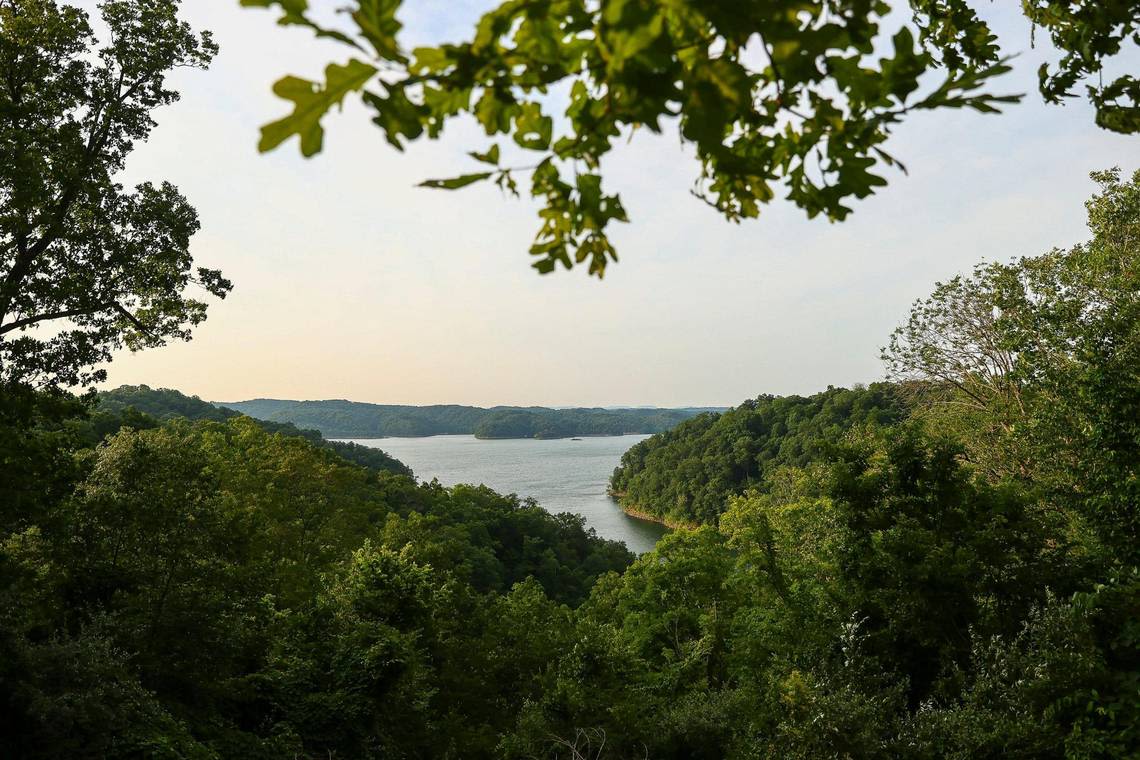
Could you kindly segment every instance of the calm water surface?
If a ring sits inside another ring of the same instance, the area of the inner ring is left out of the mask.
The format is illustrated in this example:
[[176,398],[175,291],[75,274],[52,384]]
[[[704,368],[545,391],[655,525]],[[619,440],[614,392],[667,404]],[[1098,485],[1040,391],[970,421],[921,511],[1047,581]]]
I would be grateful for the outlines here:
[[605,492],[609,478],[624,452],[648,436],[636,435],[549,440],[518,439],[502,440],[479,440],[469,435],[411,438],[353,439],[356,443],[383,449],[409,466],[422,481],[429,481],[436,477],[444,486],[465,483],[486,485],[500,492],[532,497],[549,512],[572,512],[585,517],[587,525],[604,538],[622,541],[635,553],[647,552],[666,531],[663,526],[627,516]]

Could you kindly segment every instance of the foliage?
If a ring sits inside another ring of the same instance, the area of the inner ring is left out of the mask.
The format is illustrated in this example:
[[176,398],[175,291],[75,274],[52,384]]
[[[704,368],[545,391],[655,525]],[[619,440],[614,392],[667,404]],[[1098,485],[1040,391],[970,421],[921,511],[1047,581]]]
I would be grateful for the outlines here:
[[[495,672],[533,679],[555,650],[545,629],[524,635],[503,629],[516,607],[555,620],[585,597],[598,574],[622,570],[633,558],[622,545],[600,540],[576,516],[551,515],[535,505],[482,488],[418,485],[408,476],[364,470],[301,438],[268,432],[244,415],[223,422],[175,420],[143,430],[122,429],[93,450],[84,448],[83,420],[51,414],[60,402],[50,395],[36,394],[17,400],[40,411],[15,423],[24,440],[37,443],[16,452],[27,466],[5,469],[5,489],[34,493],[32,482],[53,463],[69,458],[75,465],[54,473],[62,484],[22,511],[4,510],[0,545],[3,667],[0,671],[6,741],[24,757],[67,756],[75,750],[200,757],[267,756],[332,749],[352,756],[421,754],[438,726],[457,721],[439,740],[442,753],[459,732],[484,745],[521,708],[518,678],[503,682],[499,711],[488,709],[475,686]],[[532,657],[521,647],[527,642],[546,648]],[[407,706],[408,713],[393,713],[389,698]],[[378,686],[390,678],[393,692]]]
[[915,379],[934,404],[938,419],[955,428],[968,443],[971,458],[993,478],[1018,477],[1047,490],[1055,503],[1081,507],[1081,514],[1131,563],[1138,557],[1136,504],[1140,501],[1140,373],[1140,270],[1140,172],[1125,183],[1115,171],[1093,173],[1102,190],[1087,203],[1092,239],[1067,251],[1055,250],[1042,256],[979,266],[971,277],[959,277],[938,286],[930,298],[915,304],[908,322],[896,330],[883,356],[895,377]]
[[[8,350],[0,403],[0,735],[12,757],[303,758],[733,758],[1126,757],[1140,756],[1140,576],[1137,569],[1138,431],[1140,180],[1105,171],[1088,206],[1092,240],[1069,250],[992,266],[938,287],[895,335],[885,357],[901,383],[788,398],[762,397],[720,415],[700,415],[633,448],[614,476],[613,487],[656,515],[705,523],[676,531],[636,561],[622,545],[599,539],[578,516],[548,514],[535,503],[480,487],[421,484],[388,458],[355,464],[364,455],[282,422],[264,422],[167,390],[131,387],[83,398],[30,385],[49,366],[60,384],[82,378],[98,352],[131,335],[106,326]],[[750,35],[753,6],[606,1],[595,8],[554,0],[510,4],[487,17],[477,48],[456,46],[421,64],[429,82],[460,75],[482,82],[502,62],[530,88],[573,75],[556,53],[566,45],[612,84],[618,115],[661,106],[645,89],[680,70],[682,127],[697,144],[715,119],[742,47],[714,57],[674,46],[697,22]],[[109,0],[102,7],[116,38],[102,56],[84,56],[85,18],[44,0],[0,1],[5,48],[38,62],[45,93],[73,104],[30,131],[36,140],[58,127],[62,162],[8,166],[9,176],[53,177],[90,124],[112,124],[108,158],[69,203],[59,255],[87,228],[101,241],[122,231],[82,192],[112,189],[108,172],[149,128],[148,107],[170,100],[160,74],[176,62],[203,64],[213,48],[175,21],[172,4]],[[459,425],[491,434],[559,435],[596,426],[667,424],[661,410],[405,409],[322,401],[314,410],[341,424]],[[997,48],[963,0],[913,3],[924,37],[952,76],[971,75]],[[402,65],[395,0],[368,0],[351,16],[378,58]],[[319,107],[358,86],[349,71],[322,93],[288,85],[299,110],[274,139],[296,132],[310,148],[319,140]],[[546,151],[554,126],[527,103],[479,111],[530,148]],[[104,86],[113,61],[125,75],[159,71],[135,92],[143,100],[97,113],[76,105]],[[1124,25],[1090,35],[1080,58],[1065,59],[1059,81],[1115,50],[1112,35],[1129,33],[1127,8],[1109,3],[1091,19]],[[825,40],[838,31],[873,33],[864,14],[846,14],[822,28],[810,2],[771,33],[799,21]],[[758,82],[823,87],[812,71],[780,74],[799,48],[775,48]],[[1052,33],[1064,35],[1085,6],[1026,3]],[[49,269],[20,294],[50,294],[75,284],[64,269]],[[179,288],[156,321],[176,332],[188,313]],[[307,23],[305,0],[253,0],[284,7],[288,23]],[[596,9],[599,34],[555,38],[551,20],[590,29]],[[383,105],[381,127],[404,131],[397,117],[409,105]],[[131,263],[151,256],[149,237],[122,250]],[[481,70],[451,69],[450,55]],[[248,403],[275,413],[281,402]],[[498,164],[497,148],[477,158]],[[51,185],[31,183],[26,198]]]
[[624,454],[611,479],[610,488],[626,507],[664,519],[681,523],[712,523],[726,510],[728,497],[759,485],[780,465],[802,466],[821,456],[827,444],[848,430],[866,425],[890,425],[905,416],[906,408],[890,385],[878,384],[866,389],[849,390],[833,388],[811,397],[760,396],[720,415],[705,414],[637,444]]
[[130,410],[153,417],[160,422],[178,418],[223,422],[240,415],[231,410],[215,406],[196,397],[187,396],[175,390],[165,388],[153,389],[146,385],[134,386],[125,386],[98,392],[96,410],[101,413],[113,416],[124,416]]
[[71,421],[83,411],[83,404],[70,395],[55,390],[38,393],[28,387],[12,384],[0,384],[0,464],[4,478],[0,478],[0,515],[7,524],[18,524],[37,517],[68,494],[81,470],[70,453],[70,449],[78,446],[81,436]]
[[1128,42],[1140,45],[1140,8],[1125,0],[1086,4],[1076,4],[1054,0],[1024,0],[1023,7],[1028,18],[1037,26],[1048,31],[1051,41],[1064,55],[1055,67],[1043,63],[1039,71],[1040,89],[1047,102],[1058,103],[1073,96],[1072,90],[1081,81],[1095,74],[1099,77],[1097,85],[1086,85],[1088,99],[1097,109],[1096,122],[1100,127],[1120,133],[1133,134],[1140,131],[1140,82],[1133,75],[1123,74],[1106,84],[1103,80],[1104,61],[1117,55]]
[[1001,754],[1016,748],[1025,756],[1097,755],[1124,757],[1135,751],[1136,628],[1125,610],[1136,601],[1134,583],[1127,576],[1091,596],[1075,591],[1089,582],[1078,550],[1061,540],[1062,521],[1015,488],[996,488],[975,479],[955,455],[954,444],[927,437],[919,427],[909,426],[844,445],[827,463],[779,470],[766,491],[735,497],[718,530],[710,526],[672,534],[620,576],[604,580],[579,612],[578,645],[559,665],[557,683],[522,721],[512,741],[518,756],[567,757],[547,737],[574,737],[574,727],[589,726],[603,735],[614,757],[933,757]]
[[242,402],[223,402],[218,405],[265,420],[291,423],[317,429],[325,436],[339,438],[411,437],[435,435],[471,434],[481,438],[560,438],[578,436],[660,432],[702,411],[697,409],[584,409],[554,409],[539,407],[494,407],[489,409],[456,405],[416,406],[383,405],[341,400],[297,401],[256,399]]
[[[965,0],[909,0],[913,21],[898,28],[885,17],[908,4],[871,0],[782,0],[772,3],[623,0],[504,1],[481,17],[468,41],[405,50],[400,41],[399,0],[361,0],[348,6],[351,24],[335,29],[314,22],[305,0],[241,0],[244,6],[280,9],[282,25],[303,25],[346,46],[352,56],[345,65],[331,64],[322,83],[290,76],[278,81],[274,92],[294,103],[294,113],[263,128],[260,148],[268,151],[298,133],[305,157],[320,152],[324,138],[320,118],[349,94],[357,94],[388,142],[398,149],[419,138],[437,139],[448,122],[469,113],[492,138],[503,134],[512,154],[532,156],[513,164],[498,142],[469,154],[482,170],[422,184],[450,190],[489,180],[517,197],[520,175],[530,172],[530,195],[540,202],[540,227],[530,250],[539,273],[583,263],[598,278],[618,256],[607,234],[610,223],[629,221],[622,200],[603,188],[602,161],[615,146],[641,127],[660,133],[675,120],[683,142],[692,146],[701,170],[693,192],[732,222],[753,217],[780,192],[809,215],[844,220],[852,203],[886,184],[881,168],[903,165],[884,149],[892,128],[916,111],[971,108],[987,114],[1021,96],[992,94],[985,89],[1009,69],[994,33]],[[1026,0],[1023,12],[1037,26],[1044,28],[1063,55],[1056,68],[1041,67],[1041,91],[1047,102],[1062,102],[1078,82],[1100,72],[1127,39],[1137,40],[1139,17],[1132,3],[1084,4]],[[1088,88],[1101,127],[1127,133],[1138,130],[1137,82],[1129,75]]]
[[1135,569],[1130,575],[1115,573],[1094,589],[1063,600],[1052,595],[1026,618],[1023,629],[1016,636],[976,641],[973,656],[979,674],[959,703],[940,705],[915,716],[910,727],[919,750],[936,750],[944,756],[956,758],[1008,755],[1043,757],[1129,757],[1138,748],[1140,659],[1134,611],[1140,599]]
[[150,112],[176,101],[179,95],[166,85],[166,73],[177,67],[206,67],[217,49],[208,33],[197,34],[177,18],[177,0],[109,0],[99,6],[110,37],[99,49],[85,12],[50,0],[14,0],[0,4],[0,66],[6,73],[0,97],[0,277],[0,377],[9,382],[74,385],[101,380],[106,372],[92,368],[124,345],[132,349],[162,345],[169,339],[189,339],[190,329],[206,318],[206,304],[185,294],[192,284],[221,299],[232,287],[216,269],[193,268],[188,243],[199,226],[196,212],[171,183],[144,183],[127,192],[116,180],[136,142],[146,139],[155,124]]
[[478,422],[473,432],[477,438],[532,438],[545,439],[581,436],[614,435],[661,432],[696,414],[695,410],[681,409],[549,409],[542,408],[512,409],[496,408]]
[[[14,757],[137,756],[208,758],[345,757],[661,758],[1134,757],[1140,750],[1140,640],[1133,498],[1134,305],[1136,186],[1109,173],[1089,206],[1093,240],[1079,247],[997,269],[992,292],[967,277],[939,291],[911,335],[979,357],[964,336],[997,336],[1013,370],[931,377],[801,398],[760,398],[721,415],[701,415],[634,448],[614,481],[708,496],[707,524],[674,532],[636,561],[622,545],[600,540],[573,515],[550,515],[532,502],[479,487],[419,484],[406,475],[359,467],[295,434],[169,391],[127,387],[105,395],[92,420],[83,402],[60,392],[8,385],[0,396],[0,728]],[[985,400],[960,416],[932,411],[967,388]],[[1019,446],[993,445],[992,427],[1023,407],[1003,434]],[[985,330],[946,311],[993,315]],[[945,353],[914,350],[896,356],[945,359]]]
[[995,489],[973,481],[957,459],[958,446],[944,441],[929,441],[913,430],[896,431],[883,450],[856,445],[840,453],[825,489],[839,527],[837,569],[849,614],[860,614],[861,645],[879,661],[906,677],[912,707],[947,687],[938,684],[940,676],[969,666],[968,638],[1013,633],[1007,626],[1022,619],[1031,605],[1041,600],[1042,590],[1065,582],[1064,543],[1056,520],[1034,508],[1016,488]]
[[[90,420],[88,438],[93,445],[124,427],[139,429],[157,427],[161,422],[177,418],[196,420],[225,421],[241,416],[240,412],[214,405],[171,389],[154,389],[144,386],[122,386],[113,390],[99,392],[96,397],[96,405]],[[319,447],[332,450],[344,459],[369,469],[411,475],[411,469],[378,448],[347,442],[325,440],[318,431],[299,428],[290,423],[257,420],[257,424],[269,432],[302,438]]]
[[457,486],[448,490],[434,484],[424,487],[423,493],[432,493],[431,503],[407,505],[413,511],[404,519],[390,517],[382,532],[386,542],[395,546],[409,546],[408,555],[420,562],[450,572],[482,594],[489,591],[504,592],[528,578],[535,579],[552,599],[576,605],[584,600],[598,575],[623,569],[631,560],[631,554],[619,543],[597,539],[593,529],[586,529],[583,517],[567,514],[552,516],[532,500],[500,495],[484,486]]

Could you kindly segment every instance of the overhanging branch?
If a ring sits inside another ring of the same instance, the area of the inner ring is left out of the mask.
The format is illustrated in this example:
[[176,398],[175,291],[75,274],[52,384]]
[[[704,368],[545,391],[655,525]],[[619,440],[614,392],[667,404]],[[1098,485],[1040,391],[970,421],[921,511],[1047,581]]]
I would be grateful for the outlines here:
[[127,309],[117,302],[113,302],[110,306],[130,322],[138,330],[148,337],[154,339],[158,337],[155,334]]
[[94,306],[46,313],[28,317],[0,326],[0,335],[36,324],[41,322],[90,314],[94,314],[112,307],[112,304],[99,304]]

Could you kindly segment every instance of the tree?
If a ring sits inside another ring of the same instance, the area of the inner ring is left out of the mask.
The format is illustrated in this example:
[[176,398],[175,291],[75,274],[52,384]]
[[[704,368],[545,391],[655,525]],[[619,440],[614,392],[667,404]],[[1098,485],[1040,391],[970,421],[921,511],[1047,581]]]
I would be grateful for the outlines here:
[[976,640],[972,654],[974,677],[960,700],[917,712],[906,729],[914,755],[954,758],[989,757],[1134,757],[1140,744],[1140,652],[1135,643],[1135,611],[1140,603],[1140,575],[1135,568],[1125,572],[1114,572],[1090,589],[1062,599],[1048,593],[1048,602],[1031,611],[1018,635]]
[[908,322],[896,330],[883,354],[890,372],[898,378],[912,378],[943,392],[938,400],[941,407],[968,410],[958,427],[970,433],[970,456],[995,478],[1015,477],[1031,481],[1048,491],[1057,503],[1077,506],[1125,561],[1136,561],[1140,476],[1140,274],[1140,171],[1126,182],[1113,170],[1092,173],[1102,190],[1086,203],[1092,240],[1069,249],[980,267],[970,276],[938,285],[931,297],[915,304]]
[[150,112],[179,98],[165,83],[166,74],[175,67],[205,68],[217,50],[208,32],[198,34],[177,18],[178,0],[105,0],[100,7],[110,40],[100,48],[84,11],[49,0],[3,0],[0,4],[0,258],[0,379],[46,385],[74,385],[101,380],[106,372],[92,369],[123,345],[133,349],[162,345],[169,339],[189,339],[190,329],[206,317],[206,304],[185,294],[195,284],[214,296],[223,298],[232,286],[217,270],[193,267],[188,242],[199,226],[196,211],[171,183],[143,183],[128,192],[115,178],[137,141],[146,139],[155,124]]
[[[756,216],[780,189],[810,217],[846,218],[851,200],[866,197],[887,182],[876,169],[902,165],[883,148],[892,128],[914,111],[966,107],[989,113],[1021,96],[989,94],[983,88],[1009,69],[993,32],[965,0],[909,0],[914,19],[891,36],[885,19],[894,4],[879,0],[782,0],[763,3],[732,0],[507,0],[483,16],[469,41],[404,51],[399,39],[401,0],[357,0],[347,8],[353,24],[344,30],[322,26],[309,15],[307,0],[241,0],[243,6],[280,7],[280,24],[306,26],[353,49],[347,64],[329,64],[322,83],[289,76],[276,83],[274,93],[294,103],[294,113],[263,128],[259,149],[267,152],[297,134],[303,156],[313,156],[323,148],[322,116],[352,94],[375,113],[373,120],[395,148],[422,137],[437,139],[447,122],[467,112],[493,137],[501,134],[534,158],[512,164],[499,142],[470,154],[481,170],[448,179],[426,181],[424,186],[451,190],[487,180],[518,196],[518,175],[530,172],[530,194],[542,202],[540,229],[530,250],[540,273],[584,263],[599,278],[617,255],[606,234],[609,223],[628,221],[620,197],[603,191],[602,162],[617,142],[641,127],[657,132],[676,119],[682,141],[693,147],[701,169],[693,192],[732,222]],[[1056,69],[1043,68],[1041,90],[1048,102],[1061,102],[1079,80],[1101,72],[1102,62],[1118,53],[1123,40],[1140,37],[1140,12],[1133,3],[1086,4],[1025,0],[1023,10],[1066,54]],[[1129,76],[1089,89],[1100,126],[1126,133],[1140,131],[1140,86]]]
[[914,303],[906,323],[895,330],[881,353],[889,375],[915,402],[916,413],[927,418],[935,428],[952,431],[966,443],[968,457],[993,479],[1030,476],[1032,468],[1031,457],[1014,434],[1026,417],[1030,391],[1025,385],[1033,369],[1019,357],[1026,348],[1025,341],[1042,338],[1023,329],[1034,300],[1026,295],[1026,283],[1018,266],[1001,263],[978,263],[970,276],[957,276],[944,283],[937,283],[932,295]]
[[1064,55],[1054,68],[1044,63],[1039,70],[1040,91],[1047,102],[1056,104],[1075,96],[1071,89],[1082,80],[1096,74],[1099,82],[1086,86],[1087,97],[1097,110],[1096,123],[1103,128],[1126,134],[1140,133],[1140,80],[1124,73],[1105,85],[1103,78],[1104,60],[1117,55],[1126,42],[1140,43],[1140,6],[1126,0],[1092,3],[1075,3],[1058,0],[1021,0],[1025,13],[1034,25],[1048,31],[1052,42]]
[[268,665],[264,688],[282,708],[283,719],[305,739],[305,752],[296,756],[358,757],[362,758],[415,756],[415,748],[431,747],[446,740],[431,731],[434,668],[428,648],[437,634],[441,609],[446,609],[446,587],[438,582],[429,567],[419,566],[402,554],[366,543],[347,560],[345,570],[311,609],[292,615],[289,632]]
[[760,397],[718,415],[705,414],[682,423],[668,431],[640,442],[627,451],[610,479],[610,491],[627,509],[681,524],[714,524],[727,508],[729,497],[753,488],[764,489],[776,469],[786,465],[803,466],[822,458],[828,445],[854,429],[892,425],[904,418],[909,411],[892,385],[875,384],[868,388],[831,388],[814,396]]

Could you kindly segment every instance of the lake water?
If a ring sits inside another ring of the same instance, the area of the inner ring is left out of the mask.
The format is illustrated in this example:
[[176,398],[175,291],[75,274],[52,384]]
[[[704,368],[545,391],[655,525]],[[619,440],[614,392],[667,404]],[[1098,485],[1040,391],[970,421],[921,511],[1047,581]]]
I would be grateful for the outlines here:
[[469,434],[412,438],[352,439],[357,443],[382,449],[408,465],[420,479],[426,482],[436,478],[444,485],[484,484],[500,492],[532,497],[551,513],[569,512],[584,516],[588,525],[604,538],[622,541],[635,553],[647,552],[666,531],[663,526],[627,516],[606,492],[609,478],[624,452],[648,436],[635,435],[549,440],[522,439],[480,440]]

